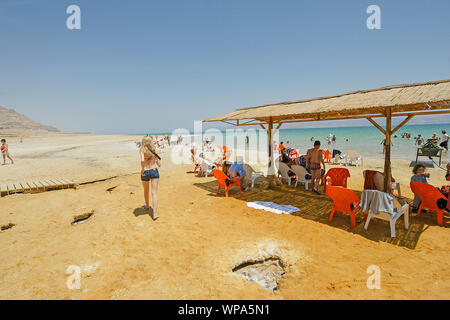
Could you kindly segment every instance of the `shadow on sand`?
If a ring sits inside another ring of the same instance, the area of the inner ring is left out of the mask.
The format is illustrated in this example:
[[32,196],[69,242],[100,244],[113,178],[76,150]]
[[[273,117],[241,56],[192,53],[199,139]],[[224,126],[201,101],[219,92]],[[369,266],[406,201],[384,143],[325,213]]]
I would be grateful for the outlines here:
[[[404,229],[404,221],[402,217],[397,221],[396,228],[397,237],[393,238],[390,237],[390,227],[388,222],[378,219],[372,219],[370,223],[367,232],[364,228],[364,222],[363,215],[361,211],[357,213],[356,220],[357,224],[355,228],[351,228],[350,219],[350,215],[339,212],[335,213],[332,222],[327,221],[333,204],[332,200],[324,195],[317,195],[305,190],[303,184],[296,187],[284,185],[275,190],[266,190],[259,187],[257,182],[253,190],[246,192],[239,193],[238,187],[232,187],[229,192],[229,196],[246,202],[257,201],[271,201],[281,204],[288,204],[299,208],[301,211],[292,215],[302,218],[311,220],[344,230],[361,236],[367,239],[377,242],[384,242],[411,249],[415,249],[422,233],[431,225],[437,225],[436,213],[424,212],[418,217],[414,214],[410,214],[410,225],[408,230]],[[197,187],[209,191],[209,196],[216,196],[218,184],[216,180],[207,182],[193,184]],[[444,223],[443,227],[450,227],[450,220],[448,215],[444,215]],[[225,197],[224,189],[223,188],[216,197]],[[361,191],[355,191],[359,198],[361,198]]]
[[146,209],[144,206],[141,206],[141,207],[134,209],[133,214],[137,217],[143,215],[149,215],[151,217],[153,213],[153,208]]

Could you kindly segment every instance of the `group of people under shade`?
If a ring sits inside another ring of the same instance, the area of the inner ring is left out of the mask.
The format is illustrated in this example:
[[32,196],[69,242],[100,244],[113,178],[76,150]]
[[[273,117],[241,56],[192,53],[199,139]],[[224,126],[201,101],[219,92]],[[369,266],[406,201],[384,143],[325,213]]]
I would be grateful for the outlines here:
[[[312,193],[320,194],[318,188],[324,175],[326,171],[323,151],[320,148],[321,144],[318,140],[314,142],[313,147],[307,151],[307,154],[291,159],[291,149],[284,146],[283,142],[281,142],[278,148],[280,153],[279,162],[284,163],[290,167],[293,165],[299,165],[304,167],[310,176],[304,177],[307,179],[311,179],[313,184]],[[291,171],[287,174],[293,174]]]
[[[203,152],[197,154],[196,145],[192,144],[190,149],[191,153],[191,158],[194,163],[198,166],[198,175],[204,175],[203,169],[201,165],[202,161],[206,163],[208,168],[217,168],[222,167],[222,171],[226,174],[227,177],[231,179],[235,178],[239,178],[241,187],[244,191],[248,191],[249,189],[247,176],[247,172],[244,168],[243,158],[238,156],[234,162],[227,161],[231,154],[231,150],[227,147],[223,145],[220,149],[221,153],[214,161],[207,159]],[[210,141],[205,142],[209,145],[210,143]],[[207,149],[212,147],[208,146]]]

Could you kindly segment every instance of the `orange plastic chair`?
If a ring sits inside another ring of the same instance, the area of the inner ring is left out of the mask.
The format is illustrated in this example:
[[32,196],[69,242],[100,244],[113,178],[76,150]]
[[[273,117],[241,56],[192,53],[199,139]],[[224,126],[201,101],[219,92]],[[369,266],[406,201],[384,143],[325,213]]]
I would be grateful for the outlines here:
[[327,163],[331,163],[332,158],[332,154],[328,149],[324,149],[322,150],[324,157],[324,158]]
[[198,170],[199,164],[196,163],[194,158],[195,157],[191,156],[191,159],[194,165],[194,173],[196,174]]
[[325,184],[324,186],[325,190],[326,190],[328,186],[341,186],[345,188],[347,188],[347,178],[351,177],[350,176],[350,173],[348,169],[344,168],[330,168],[323,178],[323,180]]
[[[222,187],[225,189],[226,197],[228,197],[228,192],[231,186],[238,185],[240,193],[241,193],[241,189],[240,182],[239,178],[228,178],[223,171],[215,169],[213,169],[212,172],[214,176],[218,181],[219,182],[219,186],[217,190],[216,195],[220,192],[219,191]],[[230,182],[228,186],[226,184],[226,180],[230,180]]]
[[326,191],[326,195],[333,200],[333,206],[329,217],[329,221],[331,222],[334,214],[337,211],[349,213],[351,217],[351,224],[353,228],[356,226],[356,222],[355,217],[360,204],[360,200],[357,196],[352,190],[337,186],[329,186]]
[[438,225],[443,225],[443,215],[445,208],[441,209],[438,207],[437,202],[440,198],[447,202],[447,198],[435,187],[426,183],[418,182],[410,182],[410,186],[413,193],[417,195],[420,199],[421,203],[418,210],[417,216],[419,216],[422,210],[422,209],[426,209],[437,212],[437,221]]
[[219,146],[219,151],[223,154],[224,158],[224,161],[229,161],[230,157],[231,159],[232,149],[227,147],[228,146]]

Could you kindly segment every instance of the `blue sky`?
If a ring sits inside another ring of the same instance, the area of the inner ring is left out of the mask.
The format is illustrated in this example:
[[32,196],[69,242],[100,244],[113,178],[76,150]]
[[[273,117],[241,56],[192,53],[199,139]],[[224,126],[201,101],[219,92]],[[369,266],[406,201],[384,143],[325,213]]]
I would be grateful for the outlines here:
[[[205,119],[243,107],[333,94],[394,84],[427,81],[450,78],[450,0],[423,1],[401,0],[392,1],[360,0],[333,1],[269,0],[167,0],[163,1],[141,0],[126,1],[116,0],[0,0],[0,105],[14,109],[42,123],[53,125],[66,132],[85,131],[100,133],[136,133],[169,131],[176,128],[192,129],[194,120]],[[66,7],[74,3],[81,7],[81,30],[67,30],[66,25]],[[381,6],[381,30],[368,30],[366,26],[366,8],[372,4]],[[450,117],[419,117],[416,122],[450,121]],[[366,124],[365,120],[324,124],[329,126]]]

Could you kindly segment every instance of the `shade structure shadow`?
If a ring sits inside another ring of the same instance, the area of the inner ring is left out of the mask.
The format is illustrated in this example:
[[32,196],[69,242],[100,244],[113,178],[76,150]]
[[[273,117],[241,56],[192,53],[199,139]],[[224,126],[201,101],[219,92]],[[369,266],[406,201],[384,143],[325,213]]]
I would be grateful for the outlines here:
[[[302,211],[292,214],[298,218],[311,220],[350,232],[375,242],[385,242],[394,245],[411,249],[415,249],[422,233],[431,225],[437,225],[436,214],[428,212],[423,212],[418,218],[416,214],[410,214],[409,229],[404,229],[404,222],[403,218],[398,219],[396,226],[396,238],[390,237],[390,227],[389,222],[378,219],[372,219],[367,230],[363,229],[365,221],[363,213],[359,211],[356,216],[356,227],[352,229],[349,214],[338,212],[335,213],[331,222],[329,221],[329,217],[333,203],[331,199],[324,194],[318,195],[311,192],[311,190],[306,191],[302,185],[297,187],[284,185],[276,189],[267,189],[259,188],[257,183],[251,191],[239,193],[238,187],[231,187],[229,191],[229,196],[246,202],[259,201],[270,201],[280,204],[295,206]],[[218,183],[215,179],[210,181],[194,183],[194,186],[208,191],[210,196],[224,197],[225,193],[222,187],[218,195],[216,195]],[[450,223],[450,217],[444,216],[444,227],[448,227]],[[360,199],[362,192],[353,190]]]

